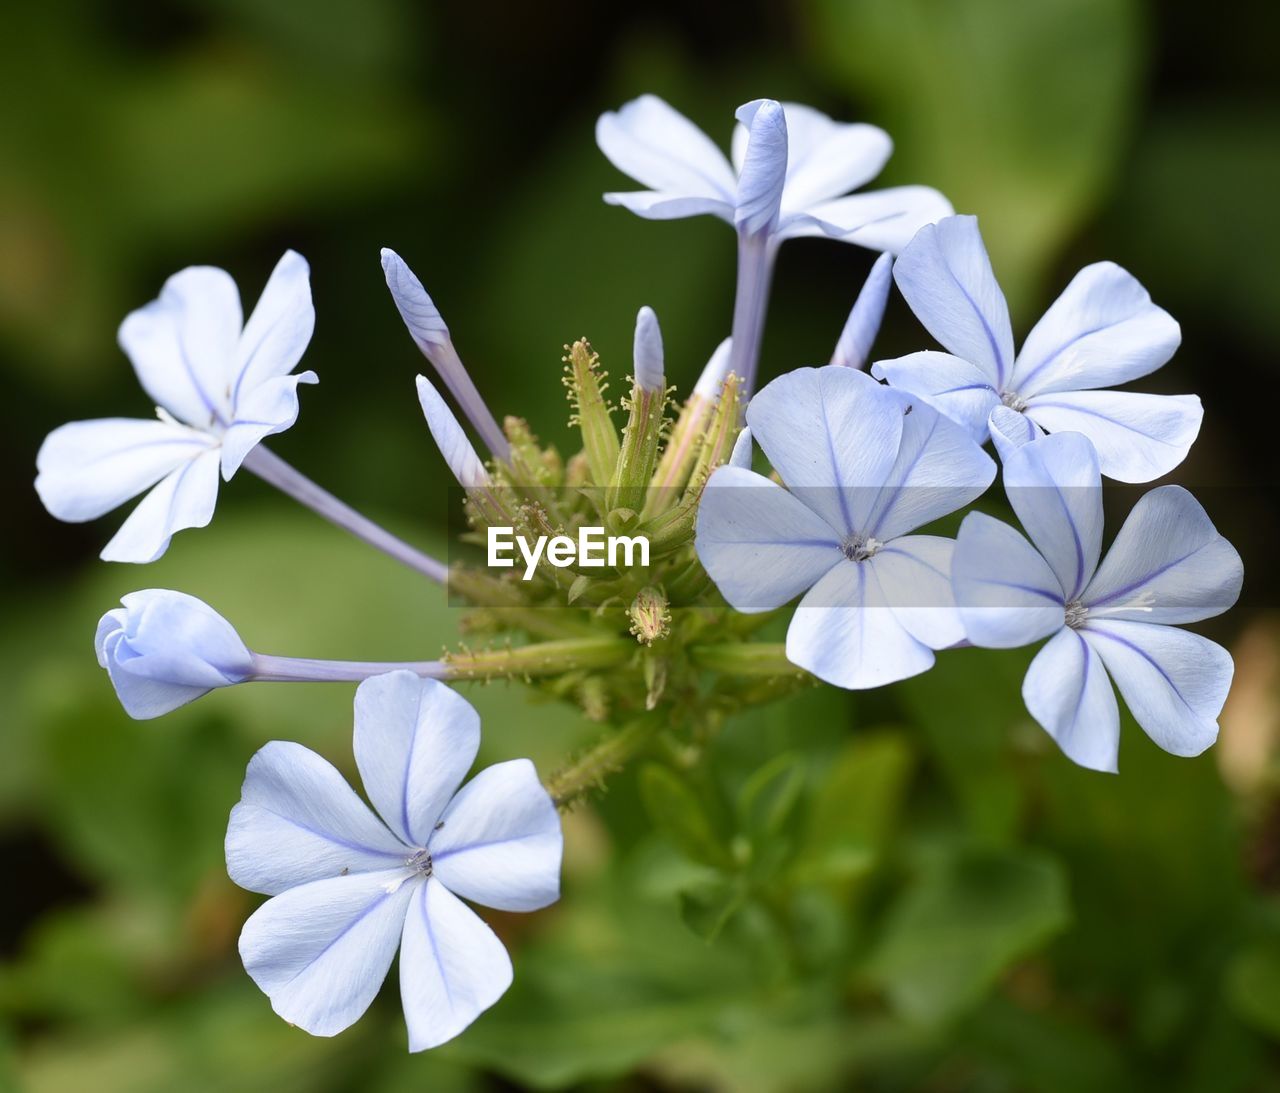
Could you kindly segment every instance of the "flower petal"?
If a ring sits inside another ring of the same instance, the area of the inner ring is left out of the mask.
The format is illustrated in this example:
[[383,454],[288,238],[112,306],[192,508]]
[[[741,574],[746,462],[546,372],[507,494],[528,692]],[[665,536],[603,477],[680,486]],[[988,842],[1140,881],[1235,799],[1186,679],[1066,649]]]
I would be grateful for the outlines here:
[[187,528],[207,526],[212,517],[216,503],[218,483],[219,453],[217,449],[208,449],[174,470],[157,484],[140,502],[101,552],[100,557],[108,561],[144,563],[153,561],[165,552],[174,533]]
[[239,400],[236,420],[223,436],[221,459],[222,477],[227,481],[234,475],[250,451],[267,436],[280,433],[290,428],[296,421],[299,411],[298,385],[304,383],[313,384],[319,382],[315,372],[307,371],[302,373],[270,377],[245,392]]
[[256,418],[258,414],[242,406],[242,401],[266,380],[287,375],[296,367],[308,345],[314,329],[315,315],[309,280],[309,265],[301,255],[289,249],[279,260],[237,342],[231,400],[236,418]]
[[854,194],[813,205],[803,214],[783,213],[777,234],[779,238],[826,236],[875,250],[899,255],[925,225],[933,224],[953,214],[951,203],[937,190],[926,186],[910,185]]
[[1098,655],[1076,630],[1064,627],[1036,654],[1024,678],[1022,694],[1028,710],[1036,720],[1055,740],[1065,755],[1080,766],[1099,771],[1116,772],[1119,740],[1119,712],[1113,689]]
[[1065,433],[1039,439],[1008,454],[1003,473],[1006,494],[1025,530],[1058,579],[1066,602],[1078,599],[1095,572],[1100,554],[1103,523],[1103,505],[1097,455],[1088,440],[1079,434]]
[[867,561],[880,585],[881,596],[910,635],[930,648],[937,650],[958,644],[965,639],[965,631],[955,604],[951,575],[954,540],[937,536],[915,535],[896,538]]
[[1113,480],[1133,483],[1150,481],[1167,473],[1182,462],[1198,434],[1204,414],[1198,395],[1169,396],[1133,392],[1081,391],[1037,396],[1028,401],[1027,415],[1048,432],[1074,431],[1086,435],[1097,450],[1102,473]]
[[1219,534],[1202,506],[1187,490],[1172,484],[1148,492],[1134,506],[1083,597],[1091,618],[1101,617],[1159,624],[1189,623],[1218,615],[1230,608],[1238,598],[1243,579],[1243,564],[1235,548]]
[[465,489],[486,487],[489,483],[489,476],[463,429],[443,399],[425,376],[419,375],[416,380],[419,399],[429,430],[449,469],[459,484]]
[[974,216],[954,216],[921,228],[894,265],[895,280],[911,308],[925,327],[948,351],[979,366],[984,379],[1002,391],[1013,364],[1013,340],[1007,305],[993,271]]
[[715,470],[699,501],[695,546],[700,561],[727,601],[737,610],[748,614],[777,608],[809,588],[840,559],[840,536],[805,504],[777,484],[745,468],[731,466]]
[[145,391],[157,404],[191,426],[203,429],[228,423],[232,415],[229,392],[241,330],[242,315],[238,290],[229,273],[213,267],[190,267],[168,278],[158,299],[126,316],[118,332],[119,343],[130,359]]
[[901,405],[891,392],[860,371],[834,366],[800,368],[776,378],[752,397],[745,414],[754,438],[789,489],[841,536],[865,531],[866,516],[897,457],[904,421]]
[[660,98],[647,94],[629,102],[616,112],[606,112],[597,120],[596,143],[614,166],[651,189],[679,195],[715,199],[733,205],[737,185],[734,173],[724,155],[704,132]]
[[74,422],[61,426],[48,435],[37,454],[35,487],[46,509],[59,520],[81,522],[97,518],[145,490],[212,445],[208,435],[175,423],[157,420],[113,418]]
[[955,598],[968,640],[976,646],[992,648],[1015,648],[1038,641],[1064,626],[1064,599],[1057,578],[1043,558],[1017,530],[987,514],[975,512],[966,515],[956,541],[951,570]]
[[706,214],[715,216],[733,224],[734,207],[730,202],[717,199],[685,195],[666,191],[632,191],[628,192],[608,192],[602,195],[606,204],[621,206],[646,219],[659,220],[677,219]]
[[749,129],[749,137],[737,183],[734,223],[741,233],[751,234],[770,230],[777,223],[788,172],[788,139],[787,124],[782,106],[774,100],[760,99],[743,105],[736,113],[737,120]]
[[426,847],[436,823],[477,756],[480,738],[479,716],[463,697],[436,680],[422,679],[408,671],[396,671],[364,681],[356,692],[354,746],[356,760],[368,797],[389,827],[405,842],[416,847]]
[[411,1053],[440,1045],[458,1035],[504,994],[514,978],[508,953],[490,928],[434,877],[416,888],[404,922],[400,966],[400,983]]
[[743,428],[740,432],[734,443],[728,462],[729,466],[747,470],[751,469],[754,451],[750,428]]
[[1112,262],[1099,262],[1082,269],[1029,333],[1016,362],[1010,385],[1025,399],[1036,394],[1116,386],[1153,372],[1170,358],[1180,343],[1180,326],[1167,312],[1153,304],[1146,289],[1129,273]]
[[907,393],[890,388],[883,389],[896,402],[902,417],[901,439],[894,463],[884,475],[883,483],[859,530],[882,541],[892,540],[960,508],[979,497],[995,479],[995,462],[971,439],[966,430],[930,406]]
[[988,436],[988,418],[994,408],[999,406],[1000,397],[989,378],[979,366],[959,357],[935,351],[922,351],[894,359],[877,361],[871,365],[871,373],[875,378],[886,380],[891,386],[921,398],[966,430],[975,443],[983,444]]
[[665,390],[663,341],[657,317],[651,307],[640,307],[637,317],[633,341],[633,378],[636,385],[650,392],[661,392]]
[[447,806],[429,845],[435,876],[453,892],[471,901],[504,911],[535,911],[558,900],[563,838],[558,811],[529,759],[516,759],[486,768],[465,785]]
[[1102,659],[1136,721],[1159,747],[1174,755],[1189,756],[1199,755],[1217,739],[1217,719],[1229,691],[1234,669],[1231,656],[1224,648],[1197,634],[1169,626],[1126,621],[1088,619],[1081,632]]
[[232,881],[248,890],[273,895],[313,881],[359,872],[384,871],[402,866],[412,852],[383,825],[331,764],[309,749],[292,742],[272,741],[259,750],[249,763],[239,802],[232,809],[225,842],[227,869]]
[[1007,462],[1013,452],[1024,445],[1045,436],[1044,432],[1026,415],[1001,404],[994,406],[990,413],[987,423],[991,438],[1002,463]]
[[316,881],[290,889],[268,900],[247,920],[240,936],[239,949],[247,973],[269,998],[274,1011],[285,1020],[316,1036],[332,1036],[350,1026],[366,1011],[384,981],[399,942],[408,904],[422,885],[412,882],[412,875],[403,869],[378,872],[365,872]]
[[875,262],[855,301],[841,333],[831,359],[830,364],[859,369],[865,367],[882,322],[892,284],[892,256],[883,253]]
[[810,590],[797,608],[788,629],[785,652],[790,661],[828,683],[848,689],[867,689],[907,678],[928,670],[934,663],[934,653],[909,633],[892,609],[884,602],[882,590],[870,567],[853,561],[841,561]]
[[783,209],[800,211],[820,202],[846,194],[863,186],[880,173],[892,152],[892,142],[887,133],[875,126],[861,123],[844,124],[834,122],[816,110],[789,104],[786,111],[791,147],[788,175],[783,197]]

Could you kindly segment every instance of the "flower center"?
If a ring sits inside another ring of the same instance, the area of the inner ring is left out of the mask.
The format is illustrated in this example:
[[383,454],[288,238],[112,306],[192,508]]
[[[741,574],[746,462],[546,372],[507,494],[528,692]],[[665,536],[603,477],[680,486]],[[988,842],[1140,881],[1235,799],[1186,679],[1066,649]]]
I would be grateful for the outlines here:
[[1065,604],[1065,625],[1076,630],[1085,623],[1088,615],[1088,607],[1078,600]]
[[1004,391],[1001,395],[1001,401],[1003,405],[1019,413],[1025,411],[1027,404],[1025,400],[1016,391]]
[[417,850],[405,860],[405,865],[424,877],[431,877],[433,868],[431,854],[425,848]]
[[873,537],[863,537],[851,534],[841,545],[841,551],[850,561],[862,562],[871,558],[884,544]]

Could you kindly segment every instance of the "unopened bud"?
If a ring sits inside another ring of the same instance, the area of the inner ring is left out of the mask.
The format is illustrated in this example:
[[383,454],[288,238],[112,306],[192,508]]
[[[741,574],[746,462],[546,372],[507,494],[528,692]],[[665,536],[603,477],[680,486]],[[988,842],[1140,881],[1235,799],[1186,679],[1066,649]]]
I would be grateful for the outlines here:
[[631,632],[643,645],[652,645],[655,641],[667,636],[670,628],[671,616],[667,599],[662,590],[648,585],[638,593],[629,608],[629,616],[631,620]]
[[580,430],[592,481],[599,485],[606,485],[611,481],[618,459],[620,447],[617,432],[604,396],[606,374],[599,368],[599,358],[585,339],[580,339],[565,348],[566,375],[564,380],[574,411],[570,424],[576,424]]

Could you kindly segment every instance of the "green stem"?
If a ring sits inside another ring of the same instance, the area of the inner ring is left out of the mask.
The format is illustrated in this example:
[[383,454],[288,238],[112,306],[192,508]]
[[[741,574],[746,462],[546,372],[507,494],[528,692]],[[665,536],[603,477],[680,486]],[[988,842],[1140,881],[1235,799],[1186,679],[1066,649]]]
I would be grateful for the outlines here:
[[691,647],[689,651],[690,660],[696,665],[722,674],[745,678],[756,678],[774,676],[797,676],[806,674],[786,658],[784,643],[769,643],[743,642]]
[[487,680],[495,678],[533,678],[558,675],[569,671],[615,667],[634,655],[638,646],[631,639],[608,638],[573,638],[537,643],[519,647],[474,651],[465,649],[445,654],[444,660],[449,668],[451,680]]
[[602,787],[609,776],[622,770],[628,762],[644,751],[653,740],[663,723],[659,717],[643,717],[607,735],[570,765],[564,768],[545,782],[546,788],[560,810],[565,811],[587,794]]

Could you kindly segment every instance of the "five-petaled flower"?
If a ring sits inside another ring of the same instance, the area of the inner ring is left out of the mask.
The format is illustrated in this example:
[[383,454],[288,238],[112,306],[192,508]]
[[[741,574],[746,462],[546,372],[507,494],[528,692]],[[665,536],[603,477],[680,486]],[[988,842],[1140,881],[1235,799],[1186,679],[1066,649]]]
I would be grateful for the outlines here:
[[1006,300],[996,280],[974,217],[956,216],[922,228],[895,262],[894,278],[913,312],[949,353],[927,351],[873,364],[872,374],[930,402],[968,429],[980,443],[991,434],[1001,455],[1047,432],[1070,431],[1085,434],[1097,449],[1102,473],[1121,482],[1146,482],[1165,474],[1183,461],[1199,430],[1203,413],[1199,397],[1102,390],[1153,373],[1170,358],[1180,343],[1180,328],[1130,273],[1107,261],[1083,268],[1030,332],[1016,358]]
[[354,1023],[371,1004],[400,948],[400,985],[411,1050],[423,1050],[450,1040],[499,999],[513,980],[509,954],[491,929],[459,897],[505,911],[535,911],[558,899],[562,836],[557,810],[527,759],[488,766],[459,791],[481,741],[478,714],[464,699],[445,685],[401,671],[372,678],[359,686],[355,703],[354,753],[375,816],[330,764],[302,745],[272,741],[249,764],[240,802],[232,811],[225,843],[230,878],[243,887],[273,896],[247,920],[239,945],[246,969],[281,1017],[315,1035],[332,1036]]
[[1116,771],[1120,717],[1109,674],[1141,727],[1161,748],[1175,755],[1197,755],[1217,739],[1217,719],[1232,680],[1234,666],[1228,651],[1204,637],[1175,627],[1221,614],[1236,602],[1243,578],[1241,559],[1190,493],[1178,486],[1162,486],[1141,497],[1100,565],[1103,512],[1099,462],[1088,439],[1066,432],[1037,440],[1011,452],[1004,466],[1005,491],[1032,543],[1007,524],[979,512],[965,517],[952,558],[955,596],[969,642],[982,647],[1013,648],[1051,637],[1032,662],[1023,682],[1023,697],[1029,711],[1073,761],[1088,768]]
[[743,613],[776,609],[804,591],[785,640],[788,659],[826,681],[847,688],[875,687],[917,674],[933,666],[934,650],[957,644],[964,636],[949,586],[953,540],[910,532],[965,505],[983,493],[994,477],[996,465],[963,429],[932,408],[853,369],[832,365],[796,370],[769,383],[749,404],[746,416],[750,431],[787,488],[747,469],[747,453],[738,451],[734,464],[716,470],[705,489],[697,522],[696,549],[701,562],[728,602]]
[[238,289],[229,274],[214,267],[190,267],[167,279],[158,299],[125,317],[118,338],[147,394],[155,401],[159,420],[113,418],[74,422],[52,431],[38,452],[36,488],[49,513],[65,521],[80,522],[97,518],[140,493],[150,490],[100,554],[103,560],[146,563],[162,556],[176,530],[207,525],[216,504],[219,472],[228,481],[262,438],[291,427],[298,414],[297,384],[318,382],[314,372],[292,374],[310,340],[314,324],[308,265],[301,256],[289,250],[277,264],[250,318],[244,323]]
[[951,214],[951,204],[937,190],[924,186],[904,186],[850,195],[878,175],[892,152],[892,141],[884,131],[872,125],[839,123],[810,106],[761,99],[740,107],[729,160],[703,131],[657,96],[644,95],[599,118],[596,129],[597,144],[616,167],[650,188],[646,191],[605,194],[605,200],[651,219],[670,219],[703,214],[716,215],[748,233],[765,232],[777,241],[798,236],[825,235],[880,250],[898,252],[922,225]]

